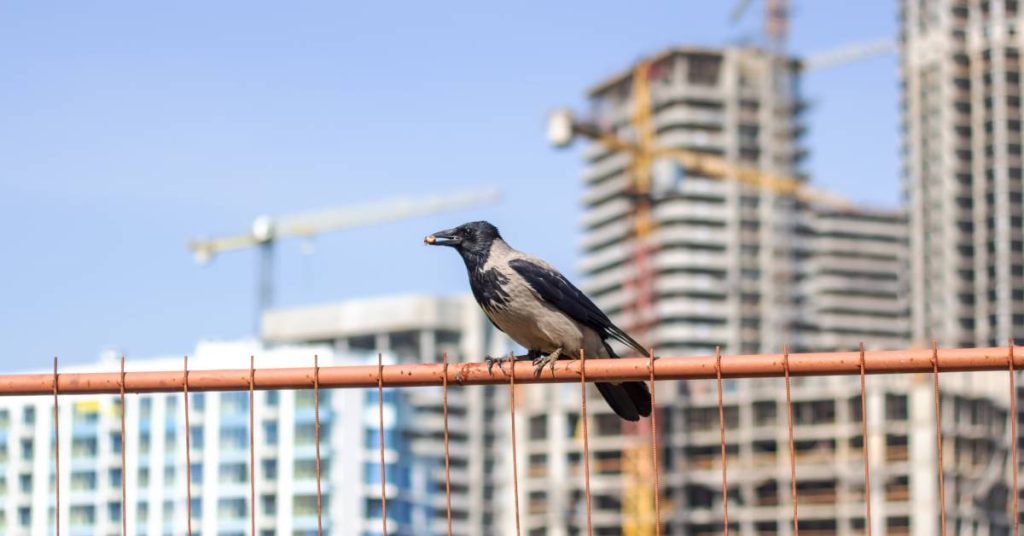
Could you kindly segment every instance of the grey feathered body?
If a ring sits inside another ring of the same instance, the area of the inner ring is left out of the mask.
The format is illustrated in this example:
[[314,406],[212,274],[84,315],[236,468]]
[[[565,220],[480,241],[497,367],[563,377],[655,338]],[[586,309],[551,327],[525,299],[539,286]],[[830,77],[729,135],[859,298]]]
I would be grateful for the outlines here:
[[489,278],[498,277],[503,281],[501,287],[506,295],[503,299],[481,301],[481,306],[491,321],[517,343],[525,348],[547,354],[559,349],[565,357],[576,358],[582,349],[588,357],[609,357],[604,341],[596,331],[576,321],[541,298],[520,274],[510,267],[509,262],[515,259],[523,260],[557,273],[555,269],[542,260],[515,250],[499,239],[493,243],[485,264],[477,269],[477,274],[470,273],[471,287]]
[[[531,353],[546,355],[537,366],[543,366],[544,361],[560,357],[576,359],[581,351],[589,358],[612,358],[617,357],[607,342],[615,340],[640,355],[648,355],[643,346],[611,321],[588,297],[553,267],[542,260],[513,249],[502,239],[494,226],[486,222],[472,222],[456,228],[438,233],[443,245],[456,247],[465,263],[474,297],[494,325]],[[640,381],[598,382],[594,385],[615,413],[624,419],[634,421],[650,415],[652,410],[651,395],[645,383]],[[425,241],[433,243],[438,239],[432,235]]]

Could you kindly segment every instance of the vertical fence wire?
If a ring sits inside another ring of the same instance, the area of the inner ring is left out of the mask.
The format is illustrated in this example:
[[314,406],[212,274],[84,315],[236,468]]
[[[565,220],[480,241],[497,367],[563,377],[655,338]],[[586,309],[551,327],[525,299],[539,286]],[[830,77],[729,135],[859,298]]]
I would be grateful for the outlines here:
[[587,404],[586,389],[586,361],[584,349],[580,349],[581,393],[581,419],[583,438],[583,458],[585,493],[586,523],[588,535],[592,535],[592,507],[591,503],[589,437]]
[[798,499],[797,491],[796,468],[793,419],[793,409],[791,395],[791,388],[789,358],[789,353],[788,344],[784,348],[784,363],[785,383],[786,399],[788,414],[788,434],[790,461],[791,495],[793,513],[793,525],[794,535],[799,536]]
[[58,376],[58,359],[55,355],[53,362],[53,396],[54,408],[53,412],[54,426],[55,477],[55,523],[56,535],[60,536],[60,455],[59,432],[59,427]]
[[121,510],[122,534],[127,535],[127,514],[126,481],[127,472],[126,463],[126,452],[127,448],[126,439],[126,414],[125,391],[125,358],[122,354],[120,364],[120,426],[121,448]]
[[942,431],[942,413],[940,395],[939,372],[938,345],[937,341],[933,341],[932,363],[933,373],[936,423],[936,437],[938,464],[937,470],[938,474],[940,501],[940,521],[941,523],[940,532],[942,536],[946,535],[946,509],[944,478],[943,446]]
[[256,536],[256,502],[255,485],[256,477],[255,454],[255,443],[254,438],[255,434],[254,403],[254,376],[255,372],[254,363],[254,356],[251,354],[250,359],[249,384],[249,440],[250,462],[250,515],[251,535]]
[[188,369],[188,357],[186,354],[184,358],[183,375],[183,387],[185,434],[186,481],[187,535],[192,536],[192,511],[191,478],[190,443],[191,430],[190,425],[189,404],[188,383],[189,372]]
[[661,536],[660,493],[660,472],[657,437],[657,412],[654,365],[655,360],[653,347],[649,351],[649,361],[648,365],[649,371],[651,402],[651,442],[653,466],[654,507],[655,513],[655,532],[656,536]]
[[865,524],[867,536],[872,536],[871,492],[870,475],[869,452],[866,399],[866,362],[865,351],[863,342],[859,344],[860,366],[860,379],[862,423],[862,443],[865,485],[864,483],[865,494],[866,522]]
[[513,356],[511,360],[510,389],[510,412],[511,432],[512,454],[513,476],[514,508],[516,531],[517,536],[521,535],[520,518],[519,493],[518,484],[518,467],[515,412],[515,368],[516,360]]
[[384,421],[383,378],[383,369],[382,354],[378,352],[378,372],[377,376],[378,398],[379,434],[380,448],[380,468],[381,490],[382,526],[382,532],[384,536],[388,536],[387,511],[386,478],[385,460]]
[[1009,368],[1010,401],[1011,455],[1012,465],[1011,469],[1013,501],[1012,506],[1013,516],[1014,536],[1019,535],[1019,499],[1020,491],[1018,485],[1018,475],[1019,471],[1017,451],[1018,447],[1017,424],[1017,395],[1015,383],[1014,342],[1012,338],[1009,341],[1009,352],[1008,356]]
[[317,497],[317,532],[318,536],[322,536],[323,532],[322,503],[321,468],[320,434],[319,389],[319,369],[318,355],[314,354],[314,406],[315,418],[314,422],[315,440],[315,463],[316,475]]
[[445,470],[445,486],[447,518],[447,532],[448,536],[452,536],[453,525],[452,518],[451,491],[450,464],[449,443],[449,417],[448,394],[448,359],[447,352],[443,352],[442,356],[443,364],[443,379],[442,383],[443,405],[443,439]]
[[724,519],[723,526],[724,536],[728,536],[730,532],[729,509],[729,501],[727,471],[727,454],[724,411],[723,385],[721,363],[722,358],[719,346],[716,346],[715,354],[716,360],[716,373],[719,417],[720,423],[720,438],[722,470],[722,494]]

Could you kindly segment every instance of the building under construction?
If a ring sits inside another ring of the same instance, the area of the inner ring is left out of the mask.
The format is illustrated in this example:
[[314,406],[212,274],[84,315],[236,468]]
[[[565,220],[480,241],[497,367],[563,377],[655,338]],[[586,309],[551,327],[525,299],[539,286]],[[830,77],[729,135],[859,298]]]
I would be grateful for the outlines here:
[[[635,155],[595,142],[585,152],[582,274],[586,292],[618,323],[631,330],[660,355],[775,352],[784,348],[811,350],[902,347],[909,339],[906,263],[907,221],[903,212],[852,207],[834,208],[723,176],[711,177],[655,158],[650,164],[648,255],[638,261]],[[758,49],[678,48],[654,56],[644,70],[630,69],[597,85],[589,92],[593,129],[634,140],[639,106],[649,106],[653,143],[710,156],[805,182],[800,62]],[[596,403],[591,411],[590,441],[594,534],[644,534],[653,524],[639,515],[635,503],[652,500],[648,489],[654,470],[661,474],[662,524],[666,534],[720,535],[725,520],[722,499],[718,398],[713,382],[686,382],[658,387],[660,467],[632,465],[629,459],[643,439],[624,430],[613,414]],[[850,378],[813,378],[792,382],[801,531],[817,534],[865,535],[865,487],[859,382]],[[936,474],[919,469],[935,459],[934,414],[929,383],[905,377],[869,381],[867,441],[876,478],[871,484],[874,534],[938,535]],[[785,389],[781,380],[726,380],[724,398],[730,525],[736,535],[792,534],[793,505],[786,447]],[[946,500],[962,509],[956,534],[997,534],[1006,527],[1004,471],[1007,467],[1005,377],[996,380],[953,378],[943,381],[947,480],[957,481],[958,495]],[[523,529],[530,534],[578,534],[585,530],[578,394],[567,386],[530,386],[520,409],[526,447],[520,449],[520,466],[527,468],[520,495],[527,507]],[[648,75],[646,98],[634,96],[638,71]]]

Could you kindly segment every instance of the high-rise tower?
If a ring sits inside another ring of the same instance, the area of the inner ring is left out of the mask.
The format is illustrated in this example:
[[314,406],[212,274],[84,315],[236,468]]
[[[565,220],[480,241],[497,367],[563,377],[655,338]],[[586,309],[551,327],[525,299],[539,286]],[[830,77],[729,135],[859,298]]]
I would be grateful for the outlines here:
[[1021,102],[1020,57],[1022,22],[1019,1],[908,0],[901,1],[904,153],[904,182],[911,226],[910,243],[912,334],[915,342],[924,343],[936,338],[942,345],[981,346],[1005,344],[1010,337],[1024,337],[1024,225],[1022,219]]

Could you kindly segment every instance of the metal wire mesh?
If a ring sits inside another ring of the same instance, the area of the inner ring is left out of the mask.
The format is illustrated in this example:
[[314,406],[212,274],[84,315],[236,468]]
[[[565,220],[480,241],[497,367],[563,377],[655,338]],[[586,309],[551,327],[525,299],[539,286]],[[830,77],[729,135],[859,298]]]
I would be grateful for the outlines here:
[[[653,357],[607,360],[579,359],[558,362],[551,374],[536,375],[512,361],[506,372],[490,374],[483,363],[449,364],[447,354],[439,364],[384,366],[381,354],[375,366],[321,367],[315,355],[312,369],[255,369],[255,356],[250,356],[249,370],[190,370],[186,355],[181,372],[127,372],[123,355],[118,373],[58,373],[58,363],[55,357],[52,374],[0,375],[0,395],[51,395],[53,399],[55,530],[60,534],[61,490],[59,399],[63,395],[86,393],[110,393],[119,395],[121,482],[120,522],[123,533],[127,533],[127,466],[126,393],[179,391],[184,399],[187,531],[192,534],[191,433],[189,395],[196,391],[247,390],[249,399],[250,530],[256,531],[258,522],[256,509],[255,390],[288,388],[313,389],[316,454],[317,533],[324,533],[321,481],[320,389],[325,387],[346,388],[376,387],[379,432],[381,531],[388,534],[388,500],[385,441],[384,388],[435,385],[442,387],[447,534],[453,534],[452,489],[449,444],[449,373],[462,385],[506,383],[509,391],[510,444],[512,451],[512,487],[516,532],[520,533],[518,450],[516,432],[517,384],[579,382],[587,533],[593,533],[589,423],[586,383],[598,381],[649,381],[652,400],[651,453],[657,469],[659,454],[655,381],[682,379],[714,379],[716,383],[720,449],[723,534],[730,534],[728,461],[723,381],[727,378],[783,377],[785,381],[790,483],[793,534],[800,532],[792,377],[851,374],[859,376],[860,431],[863,451],[865,531],[869,536],[873,531],[867,375],[921,372],[931,373],[935,404],[936,468],[942,535],[947,531],[940,374],[953,371],[1003,371],[1009,374],[1009,424],[1012,494],[1006,508],[1013,513],[1013,533],[1019,533],[1018,449],[1016,372],[1020,353],[1011,345],[1007,347],[940,350],[934,343],[931,349],[890,352],[866,352],[862,344],[857,352],[790,354],[786,347],[781,354],[745,355],[724,358],[717,349],[714,355],[681,358]],[[652,502],[660,532],[660,471],[655,470]]]

